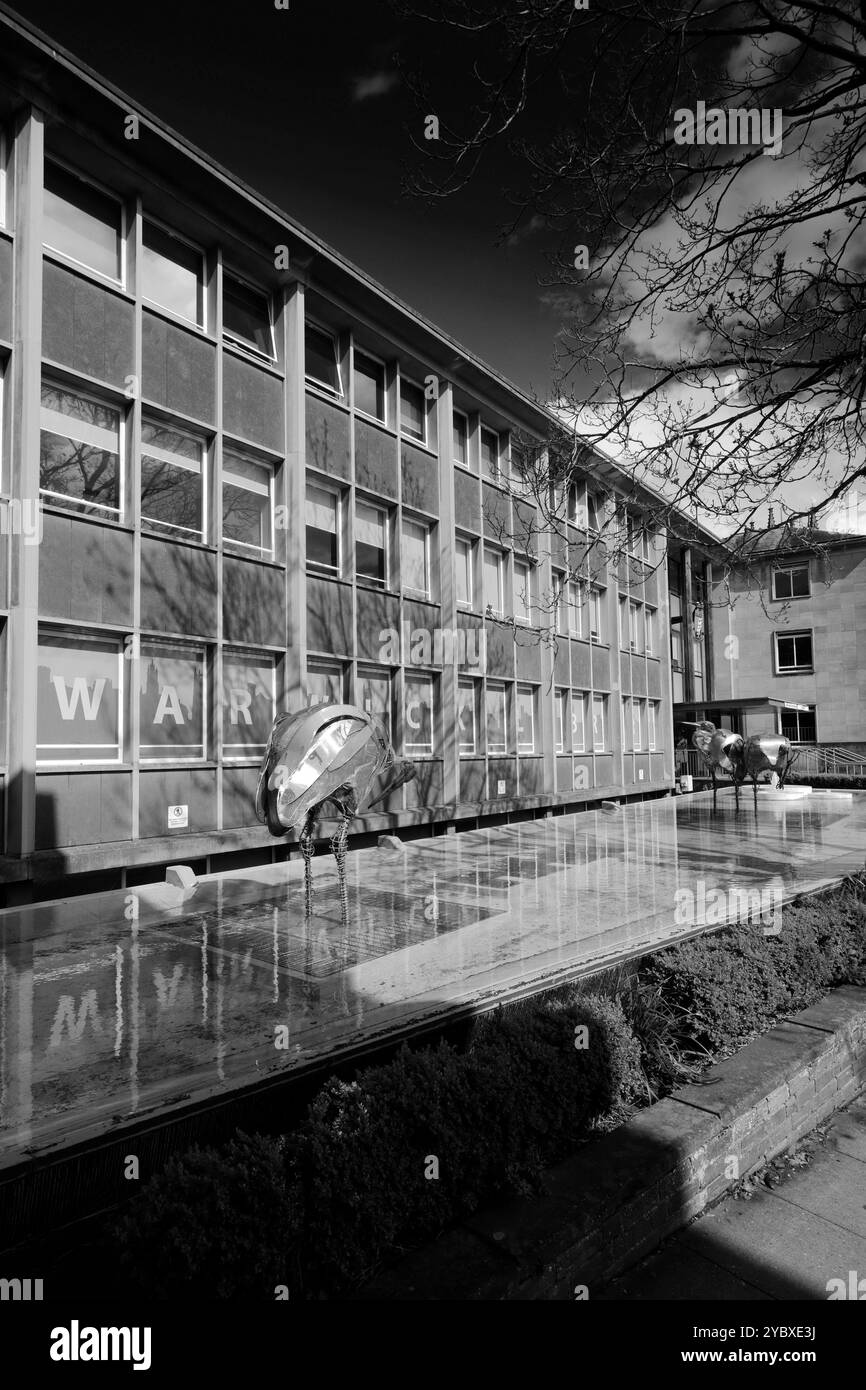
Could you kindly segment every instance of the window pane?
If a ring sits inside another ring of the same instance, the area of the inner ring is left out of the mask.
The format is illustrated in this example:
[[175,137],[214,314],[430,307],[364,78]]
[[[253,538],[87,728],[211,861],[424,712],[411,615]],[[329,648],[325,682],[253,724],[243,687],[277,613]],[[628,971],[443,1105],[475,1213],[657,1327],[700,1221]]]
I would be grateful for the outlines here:
[[593,749],[601,752],[605,747],[605,720],[604,697],[593,696],[592,704],[593,726]]
[[602,640],[601,619],[600,594],[598,590],[591,589],[589,595],[589,610],[590,632],[591,638],[598,641]]
[[306,541],[307,563],[309,567],[336,573],[338,568],[338,527],[337,522],[338,500],[335,494],[308,483],[306,489]]
[[44,239],[47,246],[114,280],[119,280],[121,273],[121,204],[53,163],[46,162],[43,204]]
[[403,433],[420,440],[425,440],[426,413],[424,392],[417,386],[404,380],[401,384],[401,429]]
[[120,761],[121,751],[119,648],[115,643],[104,643],[45,635],[39,640],[37,684],[37,760],[41,762]]
[[342,395],[342,391],[335,338],[312,325],[308,324],[305,330],[305,373],[307,377],[327,387],[336,394]]
[[648,608],[644,608],[645,628],[645,647],[647,655],[652,655],[654,651],[655,638],[654,633],[654,611]]
[[141,761],[196,760],[205,757],[205,676],[204,655],[201,650],[160,647],[142,651],[140,666],[140,697]]
[[433,733],[433,682],[429,679],[416,679],[406,679],[404,686],[405,716],[404,751],[408,757],[415,755],[432,754],[434,750]]
[[267,295],[250,287],[228,275],[223,276],[223,333],[236,337],[270,359],[274,359],[275,355],[270,309],[270,301]]
[[391,679],[387,673],[359,673],[360,705],[366,713],[380,720],[388,735],[389,739],[393,739],[391,689]]
[[502,580],[503,558],[500,553],[485,548],[484,557],[484,600],[485,608],[489,606],[494,614],[501,615],[503,610],[503,584]]
[[631,711],[631,702],[630,697],[623,697],[621,702],[622,714],[622,731],[623,751],[628,752],[633,751],[633,729]]
[[466,754],[476,754],[477,747],[476,686],[474,682],[461,680],[458,684],[458,712],[459,752]]
[[656,716],[657,706],[656,702],[649,702],[647,707],[648,727],[648,748],[653,751],[656,747]]
[[786,570],[779,570],[774,572],[774,597],[782,599],[791,597],[790,573]]
[[571,724],[573,752],[585,752],[585,695],[581,692],[573,691],[572,695],[571,708]]
[[156,226],[145,222],[143,228],[142,293],[144,298],[197,325],[203,324],[203,259],[201,253]]
[[458,538],[455,545],[456,567],[457,602],[469,606],[473,604],[472,563],[472,548],[469,542]]
[[507,729],[506,698],[505,689],[488,686],[485,697],[487,750],[488,754],[503,753],[507,751]]
[[356,409],[384,422],[385,416],[384,366],[367,357],[363,353],[355,352],[354,357],[354,402]]
[[453,454],[455,462],[465,466],[468,461],[468,423],[467,418],[455,411],[453,417]]
[[555,694],[555,752],[564,753],[566,746],[566,736],[568,727],[567,714],[567,690],[557,690]]
[[82,510],[109,512],[118,517],[120,512],[120,411],[60,387],[43,382],[41,395],[40,489],[51,496],[76,501]]
[[273,660],[266,658],[257,659],[226,654],[224,661],[221,704],[223,757],[227,759],[261,758],[264,754],[275,715],[274,681],[275,671]]
[[567,629],[570,635],[583,636],[583,586],[578,582],[570,581],[567,586],[566,594],[567,600]]
[[632,711],[633,745],[634,749],[639,751],[643,749],[643,725],[642,702],[636,699],[632,701]]
[[271,470],[267,467],[253,462],[226,449],[223,460],[223,539],[265,555],[272,554]]
[[485,475],[492,478],[498,476],[499,456],[499,436],[494,432],[482,427],[480,434],[480,445],[482,470]]
[[336,704],[343,703],[343,673],[341,667],[329,666],[324,663],[314,664],[308,667],[307,680],[308,704],[312,705],[321,703]]
[[428,564],[428,528],[412,521],[403,520],[402,551],[401,555],[403,587],[425,595],[429,593]]
[[809,571],[807,566],[793,570],[791,577],[791,585],[792,597],[808,596],[809,592]]
[[174,532],[181,531],[201,539],[203,535],[203,445],[200,441],[177,430],[144,422],[142,426],[141,491],[142,521],[156,528]]
[[358,576],[384,585],[387,576],[386,553],[386,517],[384,512],[377,508],[358,502],[356,506],[355,538],[356,542],[356,571]]
[[517,700],[517,726],[518,752],[530,753],[535,751],[535,692],[533,687],[518,686],[516,694]]
[[527,624],[531,622],[532,608],[530,589],[531,576],[529,566],[519,562],[514,563],[514,594],[515,618]]

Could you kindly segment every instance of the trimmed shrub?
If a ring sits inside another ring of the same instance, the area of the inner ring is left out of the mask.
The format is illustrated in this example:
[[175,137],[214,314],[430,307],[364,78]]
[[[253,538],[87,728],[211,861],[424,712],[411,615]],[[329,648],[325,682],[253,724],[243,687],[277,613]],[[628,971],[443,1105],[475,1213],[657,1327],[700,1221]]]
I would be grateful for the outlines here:
[[272,1298],[275,1285],[290,1283],[293,1276],[286,1268],[287,1254],[296,1242],[298,1209],[285,1173],[282,1141],[241,1134],[223,1148],[194,1148],[180,1159],[170,1160],[163,1172],[151,1179],[111,1232],[111,1242],[120,1251],[121,1274],[145,1297],[211,1300],[238,1297],[261,1297],[264,1288]]
[[785,780],[787,784],[810,785],[817,789],[829,789],[856,790],[866,788],[866,776],[832,773],[819,773],[811,774],[792,771],[787,775]]

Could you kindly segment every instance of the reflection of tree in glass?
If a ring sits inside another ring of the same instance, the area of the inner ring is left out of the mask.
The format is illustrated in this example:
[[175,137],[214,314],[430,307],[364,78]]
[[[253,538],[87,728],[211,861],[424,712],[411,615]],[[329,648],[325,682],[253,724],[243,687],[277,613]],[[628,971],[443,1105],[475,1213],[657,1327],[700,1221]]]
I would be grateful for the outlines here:
[[[141,517],[148,522],[184,529],[202,536],[202,447],[200,441],[179,432],[144,422],[142,426],[141,487]],[[176,463],[155,456],[148,452],[148,446],[177,457]]]
[[[78,500],[83,504],[119,510],[119,473],[117,448],[101,447],[93,442],[69,436],[77,433],[90,434],[92,440],[98,431],[117,441],[119,433],[119,414],[116,410],[46,383],[42,388],[41,398],[43,409],[68,418],[70,435],[62,435],[53,430],[43,429],[41,435],[40,466],[40,486],[43,490]],[[85,428],[76,430],[76,422]]]

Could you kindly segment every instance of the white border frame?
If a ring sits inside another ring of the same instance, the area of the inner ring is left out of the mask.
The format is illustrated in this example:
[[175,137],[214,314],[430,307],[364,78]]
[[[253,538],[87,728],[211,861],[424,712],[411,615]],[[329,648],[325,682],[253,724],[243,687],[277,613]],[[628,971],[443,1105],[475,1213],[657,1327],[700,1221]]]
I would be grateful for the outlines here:
[[[53,164],[70,176],[91,187],[118,205],[120,209],[120,277],[115,278],[83,262],[43,240],[42,247],[51,257],[72,268],[84,271],[101,283],[128,293],[128,269],[127,242],[134,215],[128,212],[126,201],[115,192],[88,175],[82,174],[77,168],[47,151],[43,165]],[[42,193],[44,198],[46,190],[43,166]]]
[[[233,347],[248,354],[253,360],[274,366],[278,365],[274,316],[273,294],[234,271],[223,265],[221,283],[222,301],[220,308],[223,341]],[[270,339],[272,351],[271,355],[265,354],[253,344],[233,333],[225,328],[225,285],[227,279],[232,280],[250,292],[259,296],[265,301],[267,307]]]
[[[124,639],[119,635],[97,636],[93,630],[84,628],[81,632],[80,647],[84,649],[97,643],[107,646],[116,645],[118,689],[118,752],[115,758],[83,758],[73,759],[39,758],[39,747],[66,748],[85,747],[89,745],[50,745],[40,744],[37,735],[35,765],[38,770],[50,769],[56,772],[68,768],[97,767],[114,768],[126,764],[124,759],[126,734],[125,707],[128,694],[124,680],[124,667],[134,669],[134,664],[124,659]],[[79,632],[60,627],[54,630],[47,623],[40,626],[37,641],[37,647],[53,645],[51,639],[78,640]]]
[[[390,429],[388,417],[389,412],[388,391],[388,362],[364,347],[357,344],[353,339],[351,347],[351,358],[350,367],[352,387],[351,398],[351,403],[353,411],[362,418]],[[355,394],[356,360],[358,354],[381,366],[383,378],[383,397],[384,417],[378,417],[370,414],[357,405]]]
[[348,404],[342,369],[339,334],[315,319],[305,315],[304,322],[304,331],[310,328],[330,339],[333,345],[339,391],[335,392],[328,384],[309,374],[306,363],[306,343],[304,358],[304,381],[315,389],[325,394],[327,398]]
[[128,410],[106,395],[102,397],[91,390],[74,385],[44,370],[40,382],[40,447],[43,430],[41,393],[43,386],[67,392],[105,408],[116,410],[119,418],[118,443],[118,485],[119,507],[115,509],[99,503],[88,502],[70,495],[50,491],[39,484],[39,497],[44,505],[70,511],[77,515],[93,516],[95,512],[100,520],[121,525],[129,524],[126,519],[128,419]]

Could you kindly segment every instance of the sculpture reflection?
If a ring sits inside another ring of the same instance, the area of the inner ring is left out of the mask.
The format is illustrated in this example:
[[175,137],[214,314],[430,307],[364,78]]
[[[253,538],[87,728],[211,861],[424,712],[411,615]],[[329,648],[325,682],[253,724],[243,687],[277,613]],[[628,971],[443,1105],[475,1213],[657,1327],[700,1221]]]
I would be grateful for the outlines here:
[[753,734],[746,739],[730,730],[718,729],[711,721],[705,720],[695,724],[687,723],[693,729],[691,742],[701,754],[711,776],[715,803],[717,789],[716,772],[726,772],[733,780],[736,802],[739,806],[739,787],[747,777],[751,780],[756,808],[758,777],[769,771],[772,787],[781,789],[790,770],[798,755],[798,750],[793,750],[787,737],[781,735]]
[[276,837],[295,832],[304,858],[307,912],[311,910],[312,881],[311,862],[314,852],[314,827],[330,804],[341,819],[330,845],[337,864],[344,917],[347,909],[345,863],[349,824],[355,816],[374,809],[393,791],[416,776],[415,765],[396,756],[381,722],[354,705],[319,703],[297,713],[280,715],[274,723],[262,763],[256,794],[256,815]]

